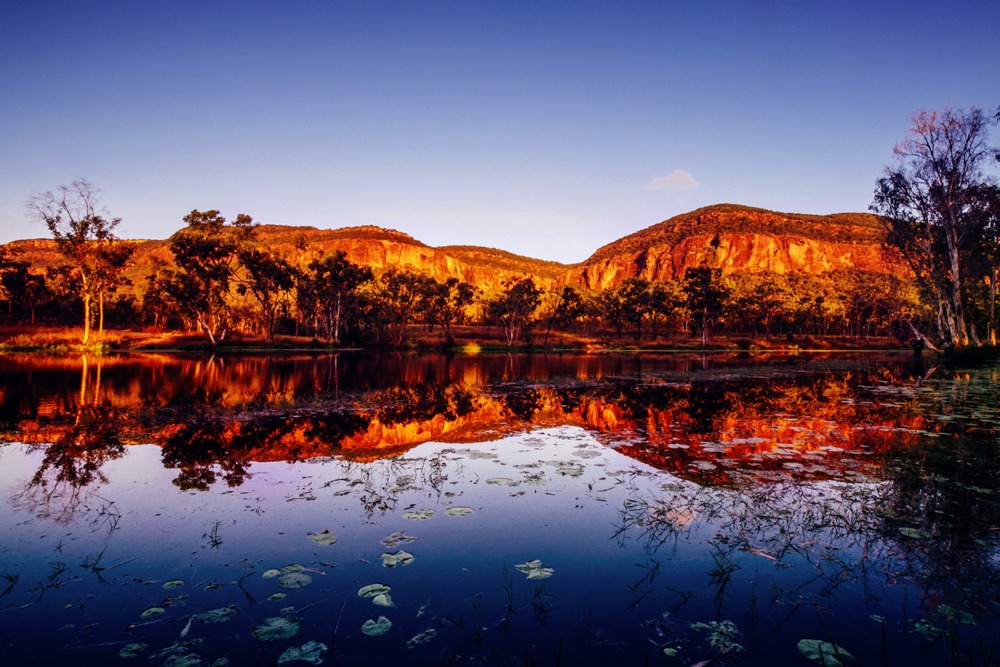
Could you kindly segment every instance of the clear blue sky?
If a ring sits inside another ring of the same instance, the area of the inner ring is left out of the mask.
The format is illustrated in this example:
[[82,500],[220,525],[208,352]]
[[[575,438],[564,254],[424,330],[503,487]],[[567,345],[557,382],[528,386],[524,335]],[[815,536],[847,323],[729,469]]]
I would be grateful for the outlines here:
[[44,226],[30,222],[23,203],[35,194],[84,176],[102,190],[102,201],[122,222],[120,237],[165,238],[181,227],[189,210],[215,208],[231,219],[242,211],[265,223],[335,228],[366,223],[397,229],[431,245],[476,244],[564,262],[582,261],[601,245],[684,211],[721,202],[816,214],[867,210],[876,180],[917,108],[1000,106],[1000,0],[719,2],[521,0],[341,1],[89,1],[0,0],[0,241],[46,236]]

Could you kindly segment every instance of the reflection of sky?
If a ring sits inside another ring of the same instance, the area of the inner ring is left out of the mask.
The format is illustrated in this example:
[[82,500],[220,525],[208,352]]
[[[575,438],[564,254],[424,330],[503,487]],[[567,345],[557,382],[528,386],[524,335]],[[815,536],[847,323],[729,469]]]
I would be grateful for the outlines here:
[[[745,612],[751,599],[760,599],[756,622],[763,628],[782,626],[781,641],[754,648],[756,660],[782,661],[794,652],[794,640],[817,632],[813,611],[831,606],[836,613],[825,622],[832,633],[852,639],[852,652],[878,654],[877,634],[865,625],[868,612],[896,613],[904,587],[886,587],[880,567],[854,571],[864,552],[891,559],[891,547],[866,514],[892,486],[836,483],[772,484],[737,491],[705,488],[628,459],[579,428],[559,426],[474,445],[424,443],[401,457],[361,464],[332,459],[300,463],[253,463],[246,483],[233,489],[219,483],[207,491],[181,491],[170,483],[176,471],[162,468],[157,446],[136,446],[102,468],[110,482],[88,489],[76,520],[62,525],[36,518],[21,505],[7,503],[0,519],[5,542],[0,554],[0,573],[19,573],[22,581],[0,605],[26,605],[6,631],[14,647],[0,647],[0,658],[22,659],[40,628],[63,627],[58,640],[92,647],[72,650],[79,664],[101,664],[126,641],[118,629],[136,625],[127,635],[161,648],[175,641],[191,614],[231,604],[241,607],[240,617],[222,626],[193,625],[190,637],[210,640],[198,652],[211,660],[223,651],[236,661],[255,659],[257,648],[244,641],[250,626],[291,606],[304,625],[300,643],[328,637],[339,622],[338,647],[351,664],[373,664],[405,655],[418,660],[460,649],[462,635],[456,619],[483,624],[486,647],[533,645],[540,655],[554,657],[559,639],[582,631],[592,638],[567,652],[581,663],[619,659],[641,661],[659,650],[649,622],[666,622],[683,638],[690,623],[730,616],[749,633]],[[12,444],[0,450],[0,486],[9,500],[30,478],[41,457]],[[299,591],[286,591],[260,573],[294,563],[305,565],[314,583]],[[355,594],[359,587],[376,582],[391,586],[395,608],[378,608]],[[381,615],[393,620],[393,630],[377,644],[357,632],[363,620]],[[429,654],[409,654],[404,641],[432,625],[442,632]],[[536,558],[555,571],[549,579],[530,581],[513,566]],[[413,564],[385,569],[379,555],[400,549],[413,553]],[[142,622],[140,613],[170,596],[177,595],[160,621]],[[37,582],[45,582],[55,561],[69,568],[39,600]],[[517,612],[508,631],[499,630],[509,584]],[[81,565],[104,549],[102,583]],[[380,542],[399,531],[418,539],[390,550]],[[316,546],[306,535],[327,530],[339,536],[331,546]],[[538,623],[531,603],[541,594],[548,600],[547,622]],[[121,516],[111,537],[101,513],[111,507]],[[435,511],[427,520],[408,520],[403,513],[423,509]],[[868,517],[855,523],[818,522],[821,517]],[[163,580],[184,579],[182,589],[163,591]],[[471,507],[472,515],[447,516],[448,507]],[[690,656],[711,658],[688,637]],[[663,614],[691,594],[674,620]],[[733,579],[723,585],[718,577],[732,563]],[[276,658],[278,647],[264,646],[267,660]],[[284,591],[285,600],[267,600]]]

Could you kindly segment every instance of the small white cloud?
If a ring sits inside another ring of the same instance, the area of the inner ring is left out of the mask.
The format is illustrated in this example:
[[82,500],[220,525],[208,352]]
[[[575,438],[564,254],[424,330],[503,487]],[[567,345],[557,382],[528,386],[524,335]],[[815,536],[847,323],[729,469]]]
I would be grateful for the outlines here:
[[665,176],[655,178],[649,183],[649,188],[653,190],[676,189],[685,189],[689,190],[698,187],[698,182],[693,178],[689,172],[680,169],[676,169]]

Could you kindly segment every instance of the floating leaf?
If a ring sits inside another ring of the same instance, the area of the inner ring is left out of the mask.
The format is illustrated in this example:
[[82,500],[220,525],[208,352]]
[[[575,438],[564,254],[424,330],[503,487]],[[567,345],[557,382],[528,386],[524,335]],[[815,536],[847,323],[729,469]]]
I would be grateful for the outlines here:
[[457,507],[452,507],[446,510],[445,514],[452,517],[462,517],[467,516],[473,513],[475,511],[473,509],[468,507],[456,506]]
[[154,617],[165,613],[165,609],[162,607],[154,607],[149,608],[142,612],[141,617],[145,619]]
[[844,667],[844,661],[851,661],[855,660],[854,656],[841,646],[825,641],[813,639],[803,639],[798,642],[798,649],[804,656],[828,667]]
[[900,534],[913,539],[926,539],[932,537],[930,533],[926,531],[909,527],[900,527],[899,530]]
[[390,620],[383,616],[380,616],[377,621],[375,620],[366,620],[362,626],[362,632],[367,635],[372,636],[379,636],[385,633],[390,629],[392,624]]
[[391,589],[390,587],[379,583],[375,583],[364,586],[358,590],[358,596],[362,597],[371,598],[378,595],[387,594]]
[[394,604],[392,600],[390,595],[386,593],[381,593],[372,598],[373,603],[378,606],[389,607],[394,607]]
[[287,595],[286,593],[278,592],[271,595],[267,598],[270,601],[280,601],[284,599]]
[[390,553],[383,553],[381,556],[382,563],[384,567],[394,567],[397,565],[401,565],[406,566],[413,562],[414,556],[408,552],[400,550],[394,554]]
[[258,639],[262,641],[275,641],[290,638],[299,632],[299,623],[291,619],[284,617],[271,617],[266,619],[264,624],[255,626],[252,630],[253,635]]
[[227,622],[236,616],[240,612],[239,608],[234,605],[228,605],[230,606],[210,610],[195,615],[194,620],[201,623],[212,624]]
[[433,509],[420,509],[420,510],[409,512],[404,512],[403,517],[409,520],[425,520],[431,518],[435,513]]
[[140,642],[126,644],[119,652],[119,656],[122,658],[136,658],[141,653],[149,648],[148,644]]
[[390,535],[381,541],[383,545],[389,548],[395,548],[400,545],[409,543],[417,540],[416,537],[405,535],[401,530]]
[[425,644],[429,642],[437,635],[437,630],[430,628],[419,633],[407,641],[407,648],[412,649],[419,645]]
[[268,579],[277,577],[281,575],[283,571],[276,569],[267,569],[262,575],[263,578]]
[[328,530],[325,530],[319,533],[308,533],[306,536],[320,546],[327,546],[332,544],[337,541],[337,536]]
[[305,587],[312,583],[312,578],[309,574],[302,572],[289,572],[279,577],[278,584],[283,588],[293,590],[297,590]]
[[946,636],[946,631],[925,619],[921,619],[920,621],[914,622],[913,628],[913,632],[920,634],[930,640],[936,639]]
[[553,575],[555,571],[551,568],[543,567],[540,560],[533,560],[515,566],[515,569],[526,574],[528,579],[544,579]]
[[307,662],[315,665],[323,662],[320,654],[328,650],[327,645],[314,641],[310,641],[300,647],[290,647],[283,652],[277,663],[281,665],[292,662]]
[[485,481],[485,483],[490,485],[507,486],[516,486],[517,482],[512,479],[504,477],[499,477],[495,478],[490,478]]
[[300,564],[290,564],[283,567],[281,571],[285,573],[292,573],[301,572],[305,570],[304,566]]
[[975,625],[976,621],[975,616],[969,612],[953,608],[949,605],[943,604],[938,606],[936,611],[940,615],[945,617],[954,622],[969,625]]
[[185,581],[178,579],[174,579],[176,580],[172,580],[165,582],[162,586],[162,588],[168,590],[178,588],[184,585]]

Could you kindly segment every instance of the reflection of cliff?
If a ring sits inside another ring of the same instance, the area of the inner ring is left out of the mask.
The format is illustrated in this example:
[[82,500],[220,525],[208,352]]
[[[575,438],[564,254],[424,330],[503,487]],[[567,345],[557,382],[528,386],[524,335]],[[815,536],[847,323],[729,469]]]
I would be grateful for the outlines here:
[[[870,454],[914,441],[924,419],[901,403],[883,405],[855,400],[860,377],[835,372],[789,375],[767,371],[764,382],[739,372],[697,373],[682,358],[640,359],[577,357],[552,359],[507,356],[473,358],[327,355],[322,357],[186,359],[163,356],[71,362],[46,359],[19,374],[10,366],[4,396],[7,439],[38,443],[59,441],[78,428],[81,405],[101,406],[120,441],[161,445],[165,465],[179,470],[178,485],[203,489],[218,479],[240,485],[253,461],[292,461],[333,455],[364,461],[398,454],[426,441],[472,443],[539,427],[571,425],[594,431],[602,442],[646,463],[689,477],[724,482],[735,469],[788,476],[822,477],[868,466]],[[651,371],[650,380],[620,379]],[[573,382],[549,381],[555,371]],[[722,370],[730,360],[714,362]]]

